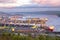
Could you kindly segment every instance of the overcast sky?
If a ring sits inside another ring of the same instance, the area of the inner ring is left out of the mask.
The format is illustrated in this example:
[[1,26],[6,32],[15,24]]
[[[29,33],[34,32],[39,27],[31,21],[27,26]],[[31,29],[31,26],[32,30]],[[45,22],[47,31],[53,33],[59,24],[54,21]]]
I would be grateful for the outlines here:
[[14,3],[16,1],[14,0],[0,0],[0,3]]
[[60,0],[0,0],[0,7],[12,7],[24,5],[29,4],[33,4],[33,3],[37,4],[46,5],[56,6],[60,6]]
[[39,4],[46,5],[56,6],[60,6],[60,0],[34,0],[35,2]]

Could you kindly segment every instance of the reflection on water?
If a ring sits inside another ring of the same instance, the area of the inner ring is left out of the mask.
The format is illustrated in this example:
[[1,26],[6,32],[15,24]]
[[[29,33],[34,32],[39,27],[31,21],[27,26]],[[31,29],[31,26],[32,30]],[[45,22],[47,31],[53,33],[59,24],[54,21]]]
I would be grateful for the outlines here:
[[60,17],[59,17],[55,15],[40,15],[36,14],[38,15],[34,14],[36,15],[31,16],[33,15],[29,15],[32,17],[36,17],[45,18],[45,17],[49,19],[48,20],[46,24],[50,25],[54,25],[55,27],[54,31],[60,31],[60,26],[59,28],[60,24]]

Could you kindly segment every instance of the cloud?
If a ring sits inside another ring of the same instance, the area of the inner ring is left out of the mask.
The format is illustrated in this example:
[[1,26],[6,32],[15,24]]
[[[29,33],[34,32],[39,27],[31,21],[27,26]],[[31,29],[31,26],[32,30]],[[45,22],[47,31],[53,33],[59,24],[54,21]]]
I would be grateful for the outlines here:
[[47,5],[57,6],[60,6],[60,0],[34,0],[32,1],[38,4]]
[[0,7],[14,7],[23,5],[30,4],[35,4],[33,3],[38,4],[44,5],[48,6],[46,5],[55,6],[60,6],[60,0],[0,0]]
[[16,0],[0,0],[0,3],[15,3]]
[[14,7],[23,5],[28,4],[30,4],[30,0],[0,0],[0,7]]

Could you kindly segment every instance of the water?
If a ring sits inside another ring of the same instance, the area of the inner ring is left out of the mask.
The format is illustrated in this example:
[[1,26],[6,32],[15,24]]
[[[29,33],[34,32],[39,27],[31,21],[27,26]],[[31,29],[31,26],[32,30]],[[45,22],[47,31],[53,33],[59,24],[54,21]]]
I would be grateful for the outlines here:
[[[55,31],[56,31],[60,32],[60,26],[59,28],[60,24],[60,16],[59,18],[57,13],[57,15],[50,15],[53,13],[50,14],[49,12],[49,16],[46,12],[46,14],[42,13],[35,12],[37,13],[33,12],[24,12],[26,13],[22,12],[23,13],[19,12],[15,12],[18,14],[22,14],[26,16],[25,17],[31,16],[29,17],[34,18],[48,18],[48,20],[46,24],[50,26],[52,25],[55,26],[54,32]],[[54,11],[54,13],[55,13],[55,12]],[[14,14],[15,14],[15,13],[14,12]]]
[[[60,17],[57,16],[60,14],[60,10],[57,15],[56,11],[54,12],[55,11],[52,12],[42,12],[44,13],[38,12],[11,12],[7,14],[20,14],[25,16],[23,17],[28,17],[29,16],[33,18],[39,18],[37,17],[42,18],[48,18],[48,20],[46,24],[50,26],[51,25],[55,26],[54,32],[55,31],[60,31]],[[56,13],[54,16],[53,13]],[[48,13],[49,13],[49,14],[48,15]],[[51,13],[51,14],[50,15],[50,13]]]
[[46,24],[50,26],[53,26],[51,25],[55,26],[54,32],[55,31],[56,31],[60,32],[60,26],[59,28],[60,24],[60,17],[59,17],[56,15],[50,15],[37,13],[19,13],[25,15],[25,17],[31,16],[29,17],[34,18],[48,18],[48,20]]

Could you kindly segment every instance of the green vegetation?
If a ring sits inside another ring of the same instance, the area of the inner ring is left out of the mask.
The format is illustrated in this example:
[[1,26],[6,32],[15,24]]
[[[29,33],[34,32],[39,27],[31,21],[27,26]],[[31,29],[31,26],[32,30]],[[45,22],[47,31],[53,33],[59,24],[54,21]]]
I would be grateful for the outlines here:
[[3,33],[1,34],[0,35],[0,40],[60,40],[60,37],[56,36],[51,37],[53,36],[40,35],[35,37],[33,37],[29,34],[28,36],[23,36],[19,35],[19,32],[16,36],[14,33]]

